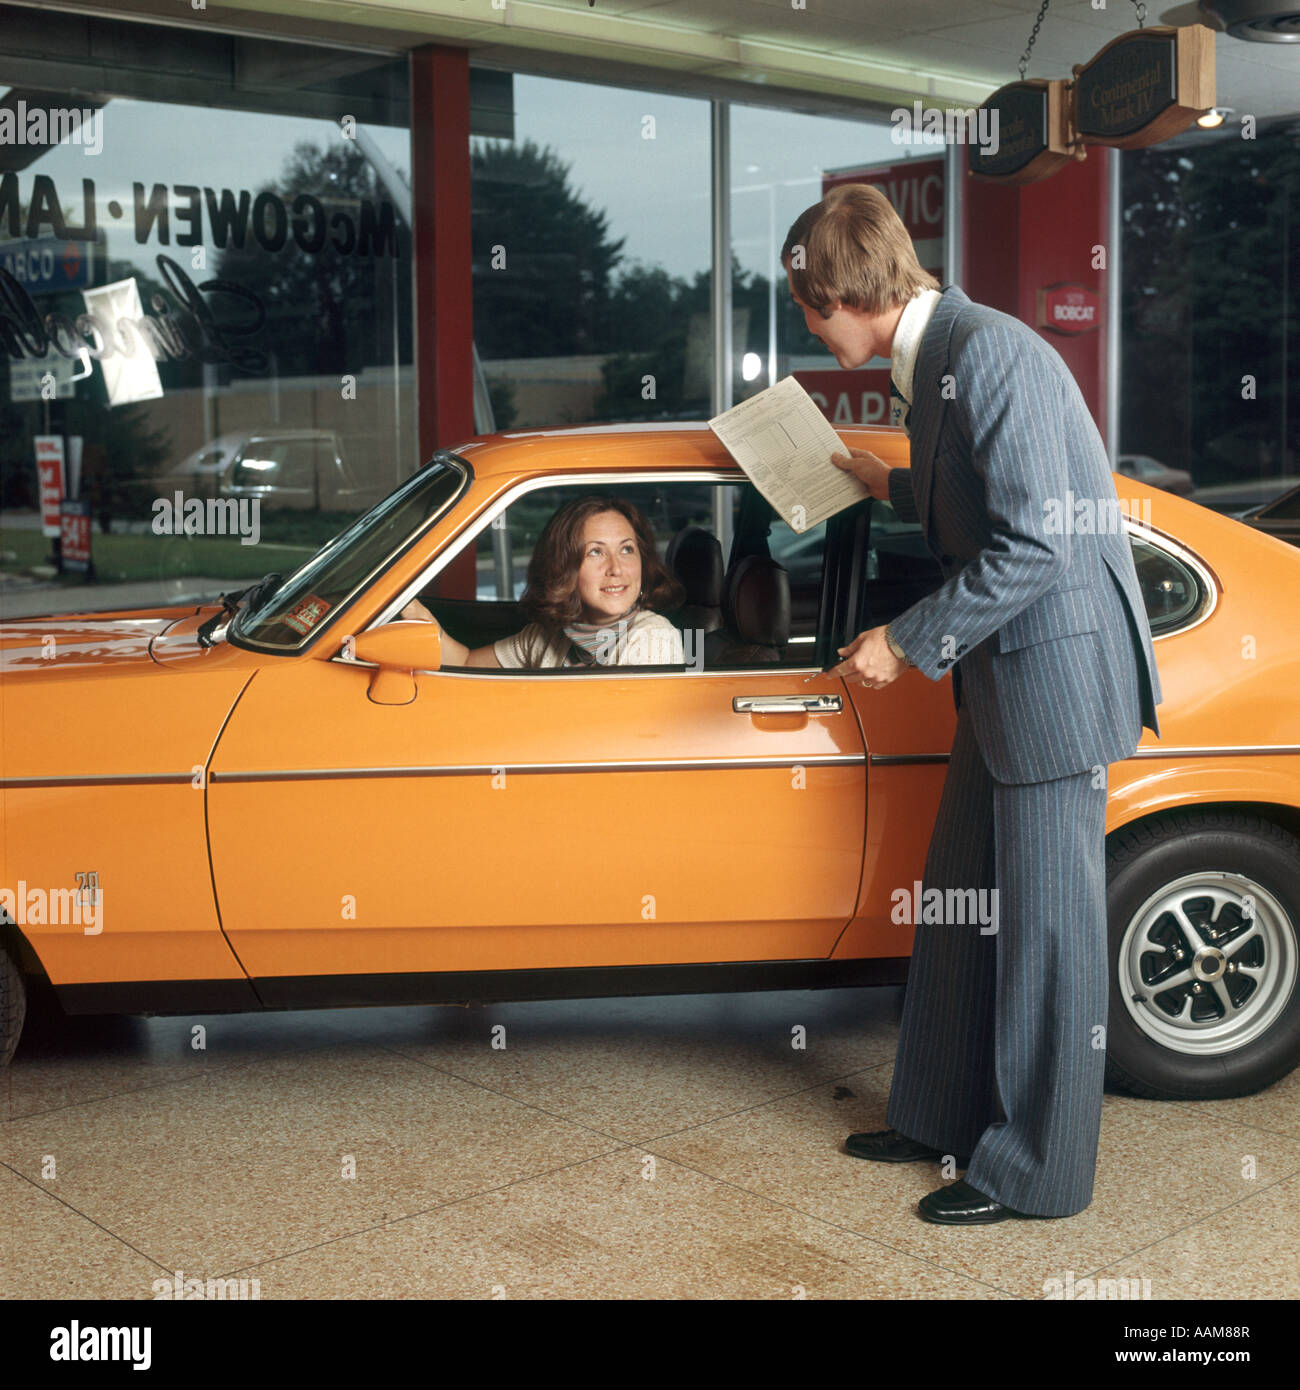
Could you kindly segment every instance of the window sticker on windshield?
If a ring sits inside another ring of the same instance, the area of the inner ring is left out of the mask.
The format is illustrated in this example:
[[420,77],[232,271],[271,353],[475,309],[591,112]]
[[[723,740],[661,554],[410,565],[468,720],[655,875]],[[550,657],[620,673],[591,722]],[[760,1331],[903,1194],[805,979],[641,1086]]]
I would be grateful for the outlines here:
[[291,609],[285,616],[283,622],[298,634],[306,635],[326,613],[331,605],[327,602],[313,595],[308,595]]

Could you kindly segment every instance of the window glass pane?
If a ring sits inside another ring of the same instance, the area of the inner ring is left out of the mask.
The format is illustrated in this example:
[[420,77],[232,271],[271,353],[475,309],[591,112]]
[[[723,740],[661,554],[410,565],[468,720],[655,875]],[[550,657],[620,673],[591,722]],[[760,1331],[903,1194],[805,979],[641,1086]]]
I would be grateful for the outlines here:
[[711,415],[710,104],[700,99],[517,74],[513,76],[514,137],[471,140],[474,330],[498,430],[599,421],[698,419]]
[[[206,597],[274,570],[288,571],[418,468],[412,363],[411,244],[403,186],[409,175],[408,63],[402,58],[210,32],[23,11],[11,22],[8,6],[0,38],[0,88],[32,110],[78,112],[83,140],[23,149],[23,160],[0,162],[0,268],[8,272],[3,310],[65,325],[46,357],[11,336],[0,345],[0,508],[36,507],[35,435],[82,441],[78,497],[90,505],[95,586],[69,574],[76,598],[51,593],[51,608],[121,606],[113,582],[151,585],[134,603]],[[236,535],[183,516],[184,502],[228,496],[240,451],[249,454],[238,483],[270,486],[260,521],[246,508]],[[319,446],[355,465],[356,487],[324,489],[316,512],[313,454]],[[30,46],[51,23],[74,27],[81,38],[47,49],[39,70],[48,89],[31,86]],[[30,530],[19,544],[0,535],[0,554],[13,550],[30,566]],[[56,376],[56,399],[41,400],[40,374]]]
[[[1300,376],[1296,370],[1295,303],[1300,274],[1300,151],[1294,117],[1260,122],[1254,138],[1244,140],[1240,115],[1234,114],[1213,132],[1193,131],[1151,148],[1120,153],[1122,224],[1122,350],[1120,448],[1191,474],[1190,499],[1220,511],[1234,514],[1277,497],[1300,481]],[[1161,473],[1148,481],[1170,489],[1170,477]],[[1249,101],[1228,104],[1254,111]]]
[[838,182],[874,182],[892,203],[913,238],[921,264],[942,282],[944,207],[943,149],[929,144],[894,143],[894,127],[884,115],[860,121],[739,105],[731,109],[731,218],[734,264],[732,393],[738,402],[794,372],[835,424],[887,422],[889,375],[887,359],[879,358],[859,369],[842,372],[831,353],[808,331],[802,311],[792,302],[780,254],[788,229],[798,216]]

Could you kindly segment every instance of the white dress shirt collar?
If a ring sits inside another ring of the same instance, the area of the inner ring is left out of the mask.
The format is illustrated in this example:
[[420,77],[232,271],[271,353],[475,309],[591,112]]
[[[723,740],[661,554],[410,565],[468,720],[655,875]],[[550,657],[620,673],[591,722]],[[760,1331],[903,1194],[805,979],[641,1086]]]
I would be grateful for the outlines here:
[[910,406],[913,399],[913,383],[916,363],[922,338],[941,297],[940,290],[925,289],[918,292],[907,304],[897,325],[891,346],[891,378]]

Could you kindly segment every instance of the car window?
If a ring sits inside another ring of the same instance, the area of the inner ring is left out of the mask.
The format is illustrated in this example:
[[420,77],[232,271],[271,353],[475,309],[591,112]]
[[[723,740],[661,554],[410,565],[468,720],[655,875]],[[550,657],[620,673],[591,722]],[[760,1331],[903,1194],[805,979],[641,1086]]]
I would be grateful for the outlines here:
[[1140,589],[1152,634],[1157,635],[1175,630],[1191,620],[1201,608],[1203,591],[1195,572],[1186,564],[1146,541],[1130,535],[1130,540]]
[[526,588],[528,564],[546,522],[563,503],[580,494],[591,493],[625,498],[643,511],[651,523],[660,559],[666,563],[673,538],[693,526],[718,537],[726,566],[747,494],[751,498],[744,516],[762,521],[740,544],[738,558],[750,553],[765,554],[784,569],[790,596],[789,639],[777,649],[741,639],[754,635],[726,628],[721,609],[704,611],[689,590],[682,608],[663,614],[682,630],[688,665],[692,663],[692,648],[685,635],[692,630],[694,646],[708,653],[702,665],[718,669],[754,665],[812,665],[820,619],[826,540],[826,524],[798,534],[778,518],[747,482],[710,483],[701,481],[620,483],[615,480],[536,488],[522,494],[476,536],[474,543],[474,605],[467,605],[449,585],[435,584],[425,600],[454,636],[471,648],[520,630],[530,619],[518,604]]

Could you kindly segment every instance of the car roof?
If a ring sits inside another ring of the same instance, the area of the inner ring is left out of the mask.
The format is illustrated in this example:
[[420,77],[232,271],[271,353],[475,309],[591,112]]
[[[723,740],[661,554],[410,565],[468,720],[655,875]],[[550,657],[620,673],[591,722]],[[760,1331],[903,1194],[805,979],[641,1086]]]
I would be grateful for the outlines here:
[[[510,431],[474,437],[449,447],[471,463],[477,476],[553,473],[594,469],[618,471],[688,471],[693,469],[722,470],[739,474],[740,468],[704,420],[670,423],[589,425],[549,429]],[[837,431],[856,448],[871,448],[891,463],[907,462],[907,437],[900,427],[842,426]]]

